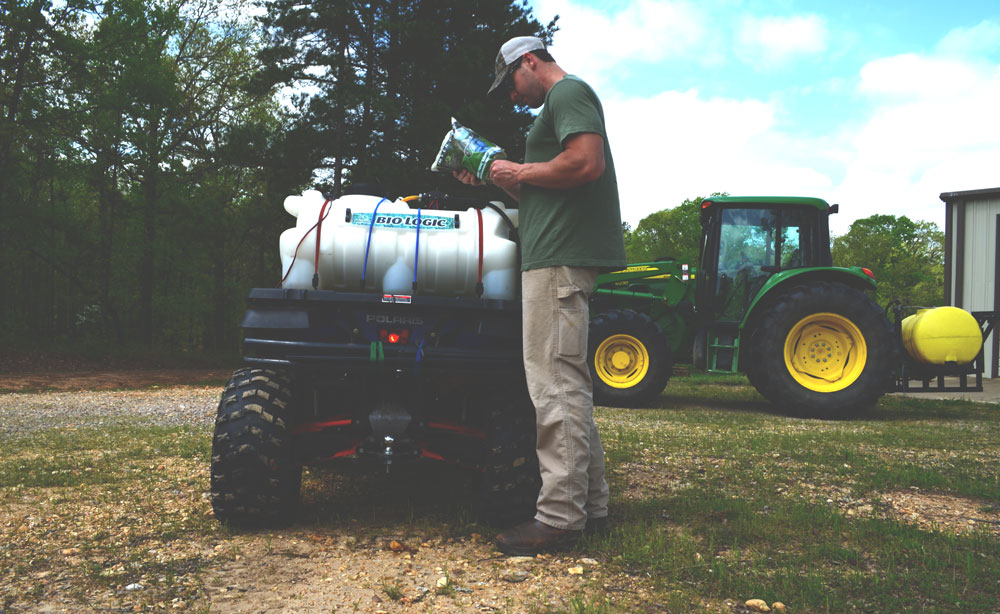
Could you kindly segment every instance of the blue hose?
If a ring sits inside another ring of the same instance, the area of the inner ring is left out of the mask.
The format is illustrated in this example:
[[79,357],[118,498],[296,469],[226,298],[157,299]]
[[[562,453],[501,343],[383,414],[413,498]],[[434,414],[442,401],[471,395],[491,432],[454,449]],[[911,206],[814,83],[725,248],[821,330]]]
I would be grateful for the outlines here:
[[368,236],[365,253],[365,257],[362,276],[360,284],[362,291],[364,288],[367,264],[373,230],[373,228],[377,214],[378,208],[382,202],[386,202],[387,198],[382,198],[376,205],[373,211],[370,223]]
[[421,209],[418,208],[417,226],[416,233],[416,246],[414,262],[414,273],[412,287],[415,292],[417,285],[418,259],[419,257],[419,242],[421,223]]

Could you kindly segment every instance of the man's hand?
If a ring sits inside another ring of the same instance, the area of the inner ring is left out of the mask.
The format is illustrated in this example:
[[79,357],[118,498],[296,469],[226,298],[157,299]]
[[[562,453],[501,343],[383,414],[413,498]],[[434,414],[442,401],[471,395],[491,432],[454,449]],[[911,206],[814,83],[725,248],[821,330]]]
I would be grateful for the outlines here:
[[578,133],[566,139],[563,151],[549,162],[520,164],[506,160],[494,160],[490,170],[490,177],[492,182],[517,198],[522,184],[561,190],[573,189],[586,183],[596,181],[606,169],[602,136],[594,133]]
[[465,169],[461,169],[453,172],[453,176],[462,183],[469,185],[478,186],[483,185],[483,182],[478,179],[474,174]]
[[524,165],[505,160],[494,160],[490,168],[490,178],[493,183],[510,193],[515,193],[519,192],[520,181],[519,172]]
[[[523,166],[504,160],[495,160],[491,166],[491,180],[515,200],[519,200],[520,183],[517,181],[500,183],[506,179],[497,180],[497,174],[498,164],[501,169],[507,165],[518,167]],[[461,169],[453,172],[453,176],[459,181],[467,185],[480,186],[485,184],[473,174],[466,169]],[[500,171],[503,173],[502,177],[510,176],[513,174],[509,171]]]

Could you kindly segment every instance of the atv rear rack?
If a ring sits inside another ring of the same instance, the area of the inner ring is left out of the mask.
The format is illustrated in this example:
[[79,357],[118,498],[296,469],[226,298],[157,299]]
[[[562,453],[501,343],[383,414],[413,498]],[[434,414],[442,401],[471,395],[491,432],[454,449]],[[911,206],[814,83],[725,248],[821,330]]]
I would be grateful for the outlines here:
[[258,366],[310,368],[349,367],[353,370],[438,370],[461,371],[521,366],[521,311],[519,302],[496,299],[382,295],[315,290],[251,289],[247,300],[248,308],[241,324],[244,333],[243,350],[245,364]]

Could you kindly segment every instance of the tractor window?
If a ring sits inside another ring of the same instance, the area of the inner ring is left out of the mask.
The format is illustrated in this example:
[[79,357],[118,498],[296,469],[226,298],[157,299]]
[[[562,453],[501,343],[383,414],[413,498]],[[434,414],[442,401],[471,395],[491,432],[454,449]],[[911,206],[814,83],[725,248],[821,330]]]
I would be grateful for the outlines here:
[[749,265],[760,267],[774,264],[775,233],[777,226],[776,212],[762,209],[731,209],[723,212],[720,252],[720,270],[738,270]]
[[779,266],[783,268],[793,268],[812,265],[811,259],[814,216],[805,211],[797,210],[784,210],[782,214],[782,228],[781,239],[779,247],[780,251]]
[[717,315],[724,319],[736,320],[741,318],[747,306],[771,273],[763,267],[771,268],[775,266],[779,221],[779,213],[775,210],[756,208],[728,209],[723,211],[720,238],[719,269],[716,292],[719,298]]
[[703,223],[706,223],[701,256],[701,268],[704,274],[699,283],[699,301],[712,305],[711,312],[718,321],[737,322],[741,320],[750,304],[770,277],[783,270],[805,267],[827,266],[829,258],[824,261],[824,241],[825,220],[817,209],[791,204],[729,206],[728,202],[722,207],[703,213]]

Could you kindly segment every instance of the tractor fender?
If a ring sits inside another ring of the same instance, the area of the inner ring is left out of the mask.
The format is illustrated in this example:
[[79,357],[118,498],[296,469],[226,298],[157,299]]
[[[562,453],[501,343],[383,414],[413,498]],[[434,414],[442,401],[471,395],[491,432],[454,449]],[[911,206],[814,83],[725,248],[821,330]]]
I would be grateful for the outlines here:
[[819,281],[825,281],[843,284],[857,289],[863,292],[874,290],[876,286],[875,279],[869,275],[860,267],[807,267],[780,271],[771,276],[759,290],[749,306],[740,325],[740,331],[746,330],[749,322],[759,317],[760,311],[758,307],[764,308],[785,290],[797,284]]

